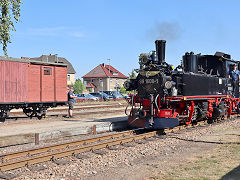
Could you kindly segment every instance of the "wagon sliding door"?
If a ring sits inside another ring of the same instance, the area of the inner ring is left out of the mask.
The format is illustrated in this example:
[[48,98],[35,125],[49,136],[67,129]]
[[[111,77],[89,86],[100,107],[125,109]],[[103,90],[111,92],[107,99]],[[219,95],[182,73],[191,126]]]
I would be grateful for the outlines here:
[[28,65],[27,63],[23,63],[11,61],[0,61],[0,103],[12,103],[23,102],[27,101],[28,85],[28,75],[27,71]]
[[55,101],[55,81],[54,83],[55,75],[55,70],[54,66],[41,66],[41,97],[41,101],[44,102],[51,102]]

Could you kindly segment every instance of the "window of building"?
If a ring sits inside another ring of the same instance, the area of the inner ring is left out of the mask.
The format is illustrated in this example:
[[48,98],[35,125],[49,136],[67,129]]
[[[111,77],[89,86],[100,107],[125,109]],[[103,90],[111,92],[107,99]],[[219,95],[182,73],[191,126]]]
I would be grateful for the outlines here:
[[118,72],[112,72],[113,75],[118,75]]
[[44,75],[52,75],[52,68],[44,67]]
[[104,88],[103,87],[103,82],[101,78],[99,80],[100,87]]
[[67,75],[67,81],[70,81],[71,77],[70,79],[70,75]]

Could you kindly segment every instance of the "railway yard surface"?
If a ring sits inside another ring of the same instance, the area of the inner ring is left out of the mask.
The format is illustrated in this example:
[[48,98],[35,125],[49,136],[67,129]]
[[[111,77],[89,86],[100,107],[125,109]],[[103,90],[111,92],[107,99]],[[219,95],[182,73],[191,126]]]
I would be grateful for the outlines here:
[[65,117],[67,113],[67,107],[60,107],[48,110],[48,117],[40,120],[36,118],[30,119],[25,116],[19,111],[13,111],[12,115],[18,119],[10,119],[5,122],[0,124],[0,146],[6,146],[18,144],[29,143],[35,143],[36,135],[39,141],[43,141],[48,140],[70,136],[103,132],[117,129],[121,129],[127,126],[127,118],[125,114],[125,110],[126,102],[121,100],[120,102],[106,103],[95,103],[75,105],[74,117],[69,119]]
[[[209,125],[204,125],[192,128],[183,129],[153,138],[147,139],[141,143],[133,143],[128,147],[118,144],[116,149],[111,150],[106,148],[102,149],[102,153],[97,153],[92,151],[80,153],[88,158],[77,158],[73,156],[64,157],[60,160],[67,162],[59,165],[51,161],[43,162],[35,166],[46,168],[42,170],[32,170],[31,167],[24,167],[6,172],[6,177],[0,173],[2,178],[7,178],[16,176],[15,179],[118,179],[144,179],[148,180],[153,179],[239,179],[240,175],[240,169],[239,165],[240,159],[240,118],[235,117],[235,119],[227,120]],[[124,114],[124,102],[117,102],[106,108],[99,104],[83,105],[75,106],[81,108],[75,111],[75,118],[71,119],[67,119],[62,116],[67,112],[53,111],[49,111],[49,116],[41,120],[31,119],[8,120],[7,122],[0,124],[0,138],[1,146],[10,142],[19,142],[19,145],[0,147],[0,154],[9,153],[22,150],[60,143],[75,141],[79,139],[90,138],[111,133],[105,132],[112,129],[114,123],[115,128],[125,127],[126,117]],[[35,134],[39,134],[39,145],[35,145],[36,141]],[[86,108],[86,106],[98,106],[98,108]],[[22,144],[21,139],[27,140],[26,144]]]

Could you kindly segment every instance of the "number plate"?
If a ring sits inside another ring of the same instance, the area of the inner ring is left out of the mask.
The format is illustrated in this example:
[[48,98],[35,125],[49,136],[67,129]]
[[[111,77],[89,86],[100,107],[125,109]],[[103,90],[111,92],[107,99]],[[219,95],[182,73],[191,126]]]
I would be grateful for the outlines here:
[[153,84],[157,83],[158,85],[158,79],[143,79],[139,80],[139,83],[142,84]]

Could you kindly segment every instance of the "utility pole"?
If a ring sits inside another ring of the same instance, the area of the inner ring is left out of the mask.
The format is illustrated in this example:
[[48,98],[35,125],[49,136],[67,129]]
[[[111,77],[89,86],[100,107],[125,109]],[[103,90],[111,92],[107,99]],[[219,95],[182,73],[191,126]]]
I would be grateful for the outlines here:
[[110,59],[106,59],[109,61],[109,89],[108,89],[110,92]]

